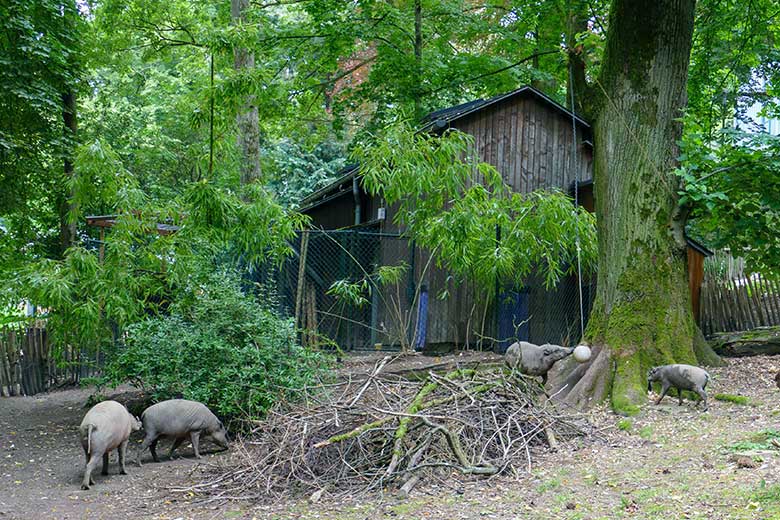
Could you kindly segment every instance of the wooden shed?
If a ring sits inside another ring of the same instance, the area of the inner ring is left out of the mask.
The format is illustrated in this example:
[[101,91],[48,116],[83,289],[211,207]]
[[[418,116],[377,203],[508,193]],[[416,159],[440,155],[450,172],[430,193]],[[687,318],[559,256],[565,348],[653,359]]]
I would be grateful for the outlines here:
[[[544,188],[570,191],[575,184],[579,187],[579,199],[586,208],[593,209],[592,175],[593,167],[592,131],[587,122],[536,89],[526,86],[506,94],[487,99],[482,99],[432,112],[423,119],[423,129],[435,133],[454,128],[473,135],[475,147],[482,160],[495,166],[509,186],[521,194]],[[489,323],[482,333],[502,340],[514,335],[533,342],[573,343],[579,339],[579,314],[576,277],[568,277],[552,292],[530,279],[524,286],[502,288],[499,307],[484,311]],[[324,229],[351,229],[359,232],[391,235],[404,232],[393,223],[393,207],[387,207],[383,200],[366,193],[361,184],[357,164],[343,170],[336,181],[304,199],[301,211],[312,218],[313,227]],[[415,282],[424,285],[429,295],[425,312],[425,343],[430,345],[457,346],[476,342],[474,309],[480,305],[468,284],[454,285],[450,276],[442,269],[430,268],[423,274],[428,257],[426,251],[414,250],[409,253]],[[383,265],[389,257],[399,257],[396,243],[387,245],[379,239],[373,264]],[[350,346],[360,347],[361,342],[371,345],[383,339],[373,332],[369,338],[349,340]],[[383,323],[383,308],[372,311],[371,323]],[[589,309],[593,292],[588,284],[584,298]],[[701,271],[701,262],[691,261],[690,266]],[[573,123],[576,127],[577,143],[573,148]],[[449,297],[442,299],[435,297],[445,289]],[[516,331],[515,324],[526,322]],[[698,248],[688,255],[700,254]],[[690,288],[698,295],[698,286]],[[700,274],[691,279],[702,280]],[[575,158],[578,172],[575,176]]]

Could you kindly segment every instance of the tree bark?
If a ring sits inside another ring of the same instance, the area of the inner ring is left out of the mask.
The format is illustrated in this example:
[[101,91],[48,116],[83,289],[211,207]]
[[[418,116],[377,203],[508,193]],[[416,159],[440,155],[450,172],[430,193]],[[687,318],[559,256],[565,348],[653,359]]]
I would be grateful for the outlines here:
[[[570,75],[567,84],[567,96],[566,101],[568,108],[579,114],[590,117],[587,103],[593,95],[587,81],[586,72],[586,66],[582,56],[583,48],[576,41],[576,35],[587,31],[589,14],[586,2],[582,1],[576,1],[569,4],[569,9],[567,16],[566,44],[570,69]],[[574,96],[571,94],[574,89]]]
[[682,128],[678,120],[686,104],[686,85],[693,30],[695,0],[615,0],[611,6],[605,53],[601,72],[595,86],[597,92],[594,126],[594,172],[599,249],[597,296],[585,336],[600,351],[565,398],[570,402],[581,403],[588,400],[591,394],[609,388],[613,410],[631,415],[646,401],[645,374],[649,366],[674,362],[697,364],[694,345],[697,329],[692,316],[687,276],[686,240],[677,218],[679,182],[674,174]]
[[422,9],[421,0],[414,0],[414,46],[415,68],[415,87],[416,91],[414,95],[414,102],[415,120],[421,119],[424,115],[422,111],[422,64],[423,39],[422,34]]
[[[72,89],[68,89],[62,96],[63,110],[62,114],[63,120],[66,151],[64,155],[63,165],[64,177],[67,183],[73,175],[74,169],[72,158],[72,151],[76,141],[77,131],[76,102],[76,96]],[[72,193],[67,187],[63,187],[58,199],[58,208],[60,228],[60,245],[62,253],[76,241],[76,222],[70,222],[70,216],[72,209]]]
[[[238,144],[242,154],[240,169],[240,179],[242,185],[251,183],[260,180],[262,176],[260,160],[260,141],[259,116],[254,95],[248,94],[245,102],[237,114]],[[234,67],[238,73],[245,73],[255,68],[255,58],[254,53],[244,48],[235,48],[234,53]],[[249,0],[231,0],[231,16],[233,23],[238,25],[244,21],[246,12],[249,6]]]

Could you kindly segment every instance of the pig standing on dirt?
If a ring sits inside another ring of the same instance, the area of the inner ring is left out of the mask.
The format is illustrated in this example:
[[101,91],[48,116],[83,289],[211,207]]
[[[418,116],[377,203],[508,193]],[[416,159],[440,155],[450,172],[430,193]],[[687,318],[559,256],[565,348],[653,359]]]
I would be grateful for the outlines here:
[[708,372],[698,367],[682,364],[672,364],[651,368],[648,372],[647,377],[648,391],[652,390],[652,382],[661,382],[661,393],[655,404],[658,405],[671,387],[675,387],[678,393],[679,405],[683,403],[682,392],[684,390],[696,392],[702,399],[704,404],[703,411],[708,410],[707,400],[707,396],[704,390],[710,378]]
[[228,443],[225,428],[216,416],[202,403],[188,400],[176,399],[160,402],[147,408],[141,415],[145,433],[145,438],[138,454],[137,461],[140,466],[140,456],[149,447],[154,461],[159,462],[155,447],[160,437],[168,437],[176,439],[169,452],[170,458],[187,436],[190,438],[196,458],[201,458],[199,451],[199,439],[201,434],[223,448],[228,448]]
[[120,473],[126,475],[125,459],[127,446],[131,431],[138,431],[141,427],[141,422],[130,414],[122,404],[112,400],[107,400],[97,404],[90,409],[85,416],[79,428],[81,441],[87,460],[81,488],[87,490],[93,484],[92,473],[102,457],[103,464],[102,471],[103,476],[108,474],[109,455],[110,450],[118,449],[120,468]]
[[513,369],[518,368],[522,374],[533,376],[541,376],[544,384],[547,382],[547,374],[554,364],[556,362],[572,354],[575,349],[550,344],[546,344],[539,346],[523,341],[512,343],[512,345],[506,350],[505,358],[508,365]]

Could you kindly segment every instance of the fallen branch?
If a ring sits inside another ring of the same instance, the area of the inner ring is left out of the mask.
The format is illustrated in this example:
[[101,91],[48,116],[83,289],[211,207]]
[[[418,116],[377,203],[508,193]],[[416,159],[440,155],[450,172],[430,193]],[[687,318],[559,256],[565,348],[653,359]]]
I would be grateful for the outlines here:
[[545,400],[537,381],[496,368],[457,368],[445,374],[428,373],[424,381],[389,376],[387,369],[392,362],[381,360],[363,375],[350,374],[343,384],[320,385],[303,395],[298,404],[272,410],[263,420],[250,422],[256,427],[251,436],[239,442],[232,456],[220,466],[208,466],[201,483],[175,491],[194,493],[200,500],[214,502],[232,497],[267,502],[283,497],[300,496],[316,501],[325,495],[355,495],[390,488],[406,496],[422,482],[446,482],[456,478],[482,478],[506,472],[516,473],[530,471],[536,450],[551,448],[573,437],[593,433],[589,423],[580,415],[563,413],[554,403]]

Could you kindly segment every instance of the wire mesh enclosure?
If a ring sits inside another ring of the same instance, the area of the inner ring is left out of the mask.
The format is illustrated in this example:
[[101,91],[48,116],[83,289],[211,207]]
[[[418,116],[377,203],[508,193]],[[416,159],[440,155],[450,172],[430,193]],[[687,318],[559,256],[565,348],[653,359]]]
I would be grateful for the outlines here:
[[[576,344],[580,338],[580,316],[577,276],[567,276],[557,286],[548,288],[536,276],[515,285],[499,287],[486,294],[465,281],[460,281],[436,263],[436,259],[402,235],[382,233],[372,227],[347,230],[311,230],[300,233],[293,244],[295,253],[281,267],[265,272],[263,278],[276,287],[282,312],[295,318],[297,324],[303,331],[302,342],[307,345],[336,345],[343,350],[422,348],[430,349],[489,348],[501,351],[518,339],[539,343]],[[595,277],[589,277],[583,284],[583,302],[586,321],[593,301]],[[383,269],[394,268],[395,276],[389,280],[383,278]]]

